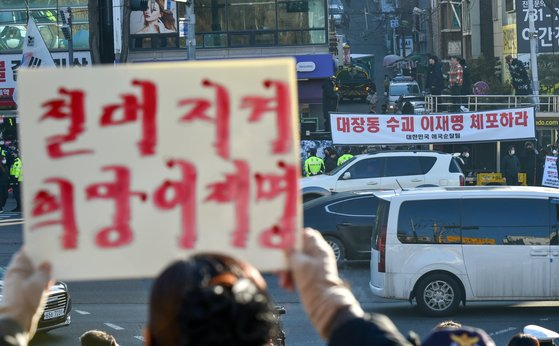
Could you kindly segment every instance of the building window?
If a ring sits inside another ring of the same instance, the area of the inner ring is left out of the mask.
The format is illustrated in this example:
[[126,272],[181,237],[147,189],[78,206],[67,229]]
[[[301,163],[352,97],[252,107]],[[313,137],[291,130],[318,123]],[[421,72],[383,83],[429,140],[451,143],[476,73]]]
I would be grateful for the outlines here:
[[89,30],[87,0],[27,0],[29,7],[26,7],[26,2],[18,0],[2,0],[0,3],[0,53],[20,53],[22,49],[27,29],[28,15],[32,16],[36,22],[41,35],[44,40],[47,47],[52,51],[66,51],[68,43],[60,29],[61,20],[59,12],[61,8],[71,7],[73,15],[73,26],[72,24],[74,49],[79,50],[85,50],[89,49]]
[[[325,0],[196,0],[194,5],[196,17],[196,44],[198,48],[216,48],[262,46],[280,46],[326,44],[326,9]],[[154,49],[160,35],[138,38],[134,34],[131,38],[131,49]],[[177,3],[178,20],[181,24],[185,18],[185,4]],[[186,48],[186,40],[181,33],[168,34],[175,37],[181,36],[178,48]],[[168,45],[169,49],[174,45]]]

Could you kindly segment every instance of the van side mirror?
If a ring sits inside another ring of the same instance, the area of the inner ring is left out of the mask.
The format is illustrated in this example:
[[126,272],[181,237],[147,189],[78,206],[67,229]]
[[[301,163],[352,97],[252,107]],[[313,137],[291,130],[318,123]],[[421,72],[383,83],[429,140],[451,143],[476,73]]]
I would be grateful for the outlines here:
[[351,179],[351,173],[349,172],[345,172],[342,177],[343,180],[346,180]]

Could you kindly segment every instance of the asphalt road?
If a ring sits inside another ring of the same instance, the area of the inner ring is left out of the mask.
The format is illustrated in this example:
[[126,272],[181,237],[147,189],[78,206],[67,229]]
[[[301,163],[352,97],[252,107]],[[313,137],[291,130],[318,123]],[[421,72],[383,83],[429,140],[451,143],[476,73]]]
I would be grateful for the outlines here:
[[[106,330],[115,336],[121,345],[143,345],[143,329],[147,320],[149,292],[152,280],[127,280],[119,281],[69,282],[69,288],[73,301],[72,324],[68,327],[53,330],[47,333],[39,333],[30,345],[54,345],[65,346],[76,345],[79,336],[86,330],[95,329]],[[483,328],[494,338],[498,345],[506,344],[512,335],[521,331],[525,325],[536,324],[552,329],[559,330],[559,302],[501,302],[469,304],[451,318],[464,324]],[[413,330],[423,336],[427,335],[430,329],[442,319],[422,316],[416,308],[407,302],[385,300],[374,296],[368,290],[369,275],[367,262],[355,262],[345,264],[340,267],[340,274],[349,284],[365,311],[381,313],[389,316],[403,333]],[[277,278],[272,275],[265,275],[271,294],[276,303],[285,306],[287,313],[283,318],[284,328],[286,332],[288,345],[324,345],[312,327],[306,316],[296,293],[288,292],[278,287]],[[12,253],[22,245],[21,225],[15,224],[19,215],[15,214],[8,219],[0,219],[0,265],[7,265]]]

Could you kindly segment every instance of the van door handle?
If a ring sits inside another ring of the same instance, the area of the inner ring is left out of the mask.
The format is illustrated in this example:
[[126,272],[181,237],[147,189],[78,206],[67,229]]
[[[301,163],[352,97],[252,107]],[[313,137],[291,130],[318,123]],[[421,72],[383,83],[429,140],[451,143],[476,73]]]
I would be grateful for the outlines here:
[[345,222],[341,223],[338,225],[346,227],[351,226],[353,226],[353,224],[349,222]]
[[411,182],[420,182],[423,180],[421,179],[415,179],[411,180]]
[[548,250],[532,250],[531,252],[530,250],[530,255],[533,256],[546,256],[550,253],[549,252]]
[[379,183],[376,181],[371,181],[366,183],[368,184],[366,185],[376,185]]
[[559,251],[558,250],[554,250],[551,252],[553,256],[559,256]]

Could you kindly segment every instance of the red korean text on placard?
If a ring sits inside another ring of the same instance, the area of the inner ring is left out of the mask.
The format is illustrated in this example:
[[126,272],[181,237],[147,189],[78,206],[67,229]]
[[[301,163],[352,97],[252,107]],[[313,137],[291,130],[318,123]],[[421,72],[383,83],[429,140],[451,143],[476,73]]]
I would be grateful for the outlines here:
[[485,113],[486,117],[485,121],[486,127],[487,129],[492,128],[498,128],[499,126],[499,120],[497,119],[498,113]]
[[[191,122],[197,120],[203,121],[215,124],[215,141],[214,146],[218,155],[224,159],[229,159],[230,155],[229,139],[230,137],[230,99],[229,92],[225,86],[208,80],[202,80],[202,87],[209,88],[213,88],[215,92],[214,102],[206,98],[189,98],[180,100],[178,104],[180,107],[192,105],[191,110],[180,119],[184,122]],[[215,115],[209,115],[208,112],[213,103],[215,111]]]
[[422,116],[421,119],[421,126],[422,130],[427,131],[433,131],[434,129],[434,118],[431,116]]
[[464,125],[463,123],[464,119],[463,115],[452,115],[450,116],[451,126],[452,130],[457,131],[461,131],[464,129]]
[[524,126],[524,127],[528,126],[528,118],[527,111],[516,111],[514,117],[514,122],[515,126]]
[[415,129],[414,122],[414,117],[412,116],[405,116],[401,118],[402,130],[402,132],[414,132],[414,127]]
[[378,117],[367,117],[367,131],[371,133],[378,133],[380,130],[380,122]]
[[57,89],[61,97],[44,102],[41,107],[47,109],[39,121],[52,120],[69,120],[70,124],[67,133],[54,135],[47,138],[47,152],[49,156],[54,159],[59,159],[65,157],[74,155],[91,154],[94,150],[86,149],[71,150],[67,151],[63,150],[62,145],[76,141],[79,136],[84,132],[86,116],[85,113],[85,92],[82,90],[70,90],[63,88]]
[[361,133],[365,131],[365,126],[364,128],[365,123],[365,119],[360,117],[353,117],[355,118],[351,118],[352,131],[356,133]]
[[213,201],[219,203],[234,203],[235,207],[235,219],[236,219],[232,242],[235,247],[244,248],[248,237],[249,227],[250,169],[248,163],[242,160],[233,161],[236,170],[234,174],[227,174],[224,181],[208,185],[211,190],[210,194],[205,200],[205,202]]
[[130,226],[131,212],[130,201],[132,197],[139,197],[142,201],[146,201],[147,197],[146,193],[133,191],[131,189],[131,176],[130,169],[124,166],[115,165],[102,167],[102,171],[113,171],[115,174],[115,182],[96,183],[86,187],[86,200],[97,199],[114,199],[115,209],[113,220],[113,224],[103,228],[97,233],[95,241],[100,248],[109,248],[123,246],[132,242],[133,238],[133,232]]
[[390,117],[387,122],[387,124],[386,126],[391,129],[392,132],[396,132],[396,129],[399,128],[399,124],[400,122],[394,117]]
[[[141,99],[133,94],[125,94],[121,95],[122,103],[109,105],[104,107],[100,120],[100,126],[103,127],[126,124],[132,122],[141,121],[142,131],[142,137],[138,144],[139,151],[142,156],[152,155],[156,153],[157,137],[157,87],[153,82],[147,81],[133,80],[132,85],[141,88]],[[116,115],[116,110],[122,110],[122,117],[118,118]]]
[[[176,167],[181,170],[181,179],[177,181],[169,180],[165,180],[155,191],[153,197],[155,206],[160,209],[167,210],[173,209],[180,205],[181,223],[182,231],[179,240],[179,247],[186,249],[194,248],[197,237],[196,191],[197,175],[196,166],[184,160],[169,160],[166,165],[170,168]],[[168,198],[168,192],[172,192],[172,198]]]
[[272,154],[287,154],[291,148],[292,142],[292,137],[290,127],[292,121],[291,116],[291,108],[290,91],[288,83],[275,80],[264,80],[263,85],[266,89],[271,88],[275,88],[275,96],[271,97],[255,96],[246,96],[242,98],[241,109],[251,109],[251,113],[249,117],[249,122],[259,122],[265,113],[275,113],[277,133],[275,139],[272,143]]
[[336,119],[337,131],[346,133],[350,132],[350,122],[349,118],[343,117],[339,117]]
[[267,174],[259,173],[255,174],[257,186],[257,201],[264,200],[271,200],[276,198],[280,195],[285,195],[283,213],[278,224],[266,230],[264,230],[259,239],[261,246],[269,248],[289,248],[293,246],[295,241],[295,233],[297,225],[296,219],[297,211],[296,203],[292,202],[297,199],[298,190],[297,186],[298,178],[298,168],[293,165],[289,165],[282,162],[278,162],[278,166],[285,172],[282,174]]
[[471,123],[470,128],[472,129],[476,129],[481,130],[485,128],[484,121],[484,114],[482,113],[478,113],[480,114],[471,114],[470,119],[471,119]]
[[74,188],[72,183],[68,180],[55,178],[45,179],[45,184],[56,184],[59,191],[58,197],[45,190],[38,191],[33,198],[31,216],[38,218],[56,212],[60,212],[60,218],[56,220],[41,221],[31,226],[31,230],[35,230],[41,228],[54,225],[60,225],[63,231],[61,239],[63,249],[73,249],[77,248],[78,242],[78,229],[74,207]]

